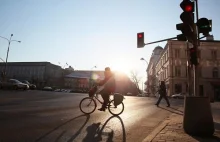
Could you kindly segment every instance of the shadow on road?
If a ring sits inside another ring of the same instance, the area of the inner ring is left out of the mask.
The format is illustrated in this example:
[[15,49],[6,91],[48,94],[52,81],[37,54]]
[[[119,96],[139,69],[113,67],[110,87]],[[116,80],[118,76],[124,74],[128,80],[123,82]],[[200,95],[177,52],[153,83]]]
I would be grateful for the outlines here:
[[[78,118],[86,116],[86,120],[85,122],[80,128],[68,141],[73,141],[81,132],[83,128],[86,124],[88,121],[90,117],[90,115],[81,115],[76,117],[75,117],[67,121],[56,127],[50,131],[43,135],[39,137],[36,141],[37,142],[41,141],[42,140],[52,133],[59,129],[61,127],[67,124],[68,123],[69,123],[74,120]],[[66,131],[63,131],[56,139],[55,141],[57,141],[64,135]]]
[[[174,108],[168,107],[166,108],[159,106],[158,107],[165,110],[179,115],[183,115],[183,112],[178,110]],[[169,108],[170,108],[170,109],[169,110]],[[172,109],[172,110],[171,111],[171,109]],[[178,111],[180,112],[177,112]]]
[[85,138],[84,137],[83,142],[98,142],[102,141],[102,135],[108,136],[107,140],[105,141],[108,142],[113,142],[114,132],[111,128],[110,132],[103,132],[104,129],[109,121],[114,118],[118,118],[119,119],[122,126],[123,137],[122,140],[124,142],[126,142],[126,136],[124,124],[122,120],[119,116],[111,116],[103,125],[100,130],[100,126],[101,124],[100,122],[98,123],[93,123],[92,125],[88,126],[86,130],[87,130],[87,134]]
[[204,137],[191,136],[193,137],[193,138],[200,142],[220,142],[220,138],[216,136]]
[[170,107],[168,108],[175,110],[173,111],[177,111],[181,113],[182,113],[184,112],[176,108]]

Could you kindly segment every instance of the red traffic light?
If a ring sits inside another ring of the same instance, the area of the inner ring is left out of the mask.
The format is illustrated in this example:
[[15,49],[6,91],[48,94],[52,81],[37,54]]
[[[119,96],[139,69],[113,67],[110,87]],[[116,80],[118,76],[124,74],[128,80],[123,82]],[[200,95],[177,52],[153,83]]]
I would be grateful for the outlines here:
[[189,0],[183,0],[180,5],[180,6],[184,12],[194,12],[194,2],[193,2]]
[[192,12],[193,8],[192,5],[186,5],[185,7],[185,11],[188,12]]
[[138,35],[138,38],[142,38],[143,36],[142,32],[141,34],[140,32]]
[[140,48],[141,48],[145,46],[144,39],[144,32],[140,33],[137,33],[137,47]]

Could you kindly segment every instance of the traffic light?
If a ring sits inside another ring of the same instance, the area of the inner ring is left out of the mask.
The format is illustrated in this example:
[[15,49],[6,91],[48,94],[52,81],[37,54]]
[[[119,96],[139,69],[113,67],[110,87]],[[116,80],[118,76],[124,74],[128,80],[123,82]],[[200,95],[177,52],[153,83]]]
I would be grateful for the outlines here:
[[195,47],[189,49],[190,63],[193,65],[198,65],[197,55],[197,51]]
[[197,22],[196,24],[198,29],[198,32],[204,34],[202,35],[207,36],[210,34],[208,33],[212,31],[212,20],[208,20],[207,18],[200,18]]
[[137,33],[137,47],[140,48],[144,47],[145,46],[144,39],[144,32],[140,32],[142,33]]
[[180,3],[180,7],[181,7],[183,11],[180,16],[180,20],[181,19],[183,23],[178,24],[176,25],[176,29],[181,31],[183,33],[179,35],[177,35],[177,40],[184,41],[188,40],[189,42],[193,43],[194,35],[193,31],[194,21],[194,2],[193,2],[190,0],[184,0]]

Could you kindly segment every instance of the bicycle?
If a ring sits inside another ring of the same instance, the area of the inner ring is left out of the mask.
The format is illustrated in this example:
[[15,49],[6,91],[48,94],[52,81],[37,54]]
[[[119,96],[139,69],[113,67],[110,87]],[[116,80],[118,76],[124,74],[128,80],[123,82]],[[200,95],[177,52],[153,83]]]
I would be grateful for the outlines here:
[[[90,97],[86,97],[81,100],[79,106],[81,111],[85,114],[90,114],[94,112],[96,110],[97,106],[96,99],[99,103],[103,104],[103,103],[100,99],[99,101],[98,95],[100,95],[95,93],[94,95]],[[112,115],[117,116],[121,114],[124,110],[124,104],[122,101],[119,105],[115,106],[114,99],[115,101],[115,95],[119,93],[115,93],[110,95],[110,99],[108,104],[107,105],[108,110]],[[83,103],[86,103],[86,107],[84,110]],[[90,111],[86,112],[85,109],[91,109]],[[114,96],[112,100],[111,98],[111,95],[113,95]],[[123,98],[124,100],[124,95]]]

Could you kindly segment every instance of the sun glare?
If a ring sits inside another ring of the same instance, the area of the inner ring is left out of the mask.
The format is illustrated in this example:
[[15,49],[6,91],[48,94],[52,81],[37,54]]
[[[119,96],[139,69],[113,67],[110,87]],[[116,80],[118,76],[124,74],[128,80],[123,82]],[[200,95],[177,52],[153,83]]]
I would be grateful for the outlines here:
[[132,69],[132,64],[128,61],[127,61],[124,59],[115,59],[117,60],[112,60],[111,65],[112,63],[112,70],[122,72],[127,74],[128,75],[129,75]]

